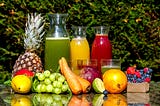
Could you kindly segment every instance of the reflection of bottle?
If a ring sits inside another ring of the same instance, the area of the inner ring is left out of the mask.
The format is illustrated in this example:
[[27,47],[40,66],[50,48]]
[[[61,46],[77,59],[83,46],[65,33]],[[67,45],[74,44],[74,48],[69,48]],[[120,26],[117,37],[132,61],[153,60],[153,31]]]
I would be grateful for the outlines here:
[[79,26],[74,26],[73,29],[74,33],[74,37],[71,41],[70,44],[71,62],[72,70],[77,74],[79,74],[79,69],[83,66],[81,65],[85,65],[85,61],[86,63],[90,58],[90,51],[88,42],[86,38],[85,27]]
[[70,40],[66,29],[66,25],[65,20],[66,22],[66,17],[69,15],[65,14],[49,14],[50,25],[50,29],[47,35],[45,43],[45,69],[52,69],[54,71],[56,70],[59,64],[58,63],[59,59],[63,56],[64,57],[69,61],[70,57]]
[[98,68],[100,72],[101,70],[101,60],[104,59],[111,59],[112,57],[112,46],[108,38],[108,34],[109,28],[105,26],[97,26],[99,27],[94,27],[94,28],[96,32],[95,36],[96,34],[96,36],[94,40],[92,45],[91,58],[93,59],[97,59],[98,64]]

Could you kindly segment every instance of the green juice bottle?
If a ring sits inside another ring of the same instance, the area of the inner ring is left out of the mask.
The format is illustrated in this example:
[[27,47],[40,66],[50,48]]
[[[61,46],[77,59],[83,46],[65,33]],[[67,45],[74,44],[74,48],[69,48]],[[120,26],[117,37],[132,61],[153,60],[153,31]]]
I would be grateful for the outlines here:
[[45,42],[45,70],[51,70],[49,69],[53,70],[53,72],[58,68],[59,64],[58,62],[61,57],[65,57],[68,62],[70,59],[70,41],[69,36],[66,29],[66,22],[65,22],[68,15],[66,14],[61,14],[55,13],[57,14],[49,14],[50,25],[50,29],[46,37]]

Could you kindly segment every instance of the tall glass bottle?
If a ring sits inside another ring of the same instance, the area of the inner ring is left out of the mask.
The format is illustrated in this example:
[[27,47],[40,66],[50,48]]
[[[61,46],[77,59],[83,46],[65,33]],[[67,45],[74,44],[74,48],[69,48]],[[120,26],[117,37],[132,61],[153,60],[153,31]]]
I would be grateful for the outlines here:
[[69,61],[70,57],[70,41],[66,28],[66,19],[68,15],[66,14],[61,14],[55,13],[57,14],[49,14],[48,17],[49,15],[50,24],[50,28],[48,33],[46,37],[45,44],[45,69],[53,69],[51,70],[55,71],[59,65],[58,63],[59,59],[63,56],[64,57]]
[[81,26],[73,26],[72,29],[74,33],[73,32],[74,38],[71,40],[70,45],[70,53],[71,61],[71,65],[73,72],[77,74],[78,76],[80,71],[80,70],[83,66],[84,65],[89,61],[90,57],[90,51],[89,44],[86,38],[86,28]]
[[101,60],[104,59],[112,59],[112,46],[109,39],[108,38],[109,27],[105,26],[96,26],[98,27],[94,27],[95,31],[95,38],[92,45],[91,56],[92,59],[97,59],[98,65],[98,70],[101,71]]

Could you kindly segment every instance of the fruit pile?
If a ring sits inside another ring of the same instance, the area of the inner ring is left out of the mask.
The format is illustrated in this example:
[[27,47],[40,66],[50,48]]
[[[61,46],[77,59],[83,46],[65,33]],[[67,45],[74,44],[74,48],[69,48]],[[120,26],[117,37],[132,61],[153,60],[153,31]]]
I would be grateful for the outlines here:
[[[31,92],[44,93],[64,94],[71,93],[75,94],[75,95],[88,93],[91,91],[91,87],[96,93],[100,93],[106,95],[109,93],[120,93],[126,88],[127,82],[127,77],[123,71],[115,69],[111,69],[105,72],[102,79],[97,77],[98,78],[94,78],[92,84],[90,81],[75,74],[68,65],[68,64],[65,58],[63,57],[59,60],[59,64],[60,68],[59,72],[54,72],[54,73],[48,70],[46,70],[42,72],[33,73],[32,71],[26,69],[22,69],[16,72],[13,76],[11,83],[13,90],[18,93],[29,93],[31,90]],[[21,80],[23,79],[20,77],[24,77],[25,80]],[[32,84],[28,85],[29,82]],[[28,82],[26,82],[26,78],[28,81]],[[116,80],[115,78],[116,75]]]
[[153,71],[152,69],[146,67],[142,69],[136,69],[136,67],[128,67],[126,72],[127,74],[127,76],[128,82],[135,83],[150,82],[151,80],[151,75]]
[[33,87],[32,91],[35,92],[41,93],[43,92],[52,93],[59,94],[64,93],[69,91],[69,87],[67,82],[65,78],[62,74],[58,73],[52,73],[48,70],[46,70],[42,73],[36,73],[34,79],[33,77],[32,89]]

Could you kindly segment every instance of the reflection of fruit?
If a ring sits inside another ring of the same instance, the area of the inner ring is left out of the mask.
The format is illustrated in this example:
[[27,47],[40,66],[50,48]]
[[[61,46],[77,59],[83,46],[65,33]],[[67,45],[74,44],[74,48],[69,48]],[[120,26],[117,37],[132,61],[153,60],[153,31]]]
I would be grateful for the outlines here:
[[14,77],[13,78],[11,82],[11,85],[14,91],[18,93],[28,93],[30,91],[31,87],[31,80],[29,79],[30,78],[24,75],[18,75]]
[[91,106],[92,105],[90,95],[86,94],[82,94],[82,99],[81,106]]
[[30,99],[30,98],[25,95],[20,95],[22,96],[14,96],[11,100],[11,106],[32,106],[33,105],[31,100]]
[[91,100],[90,95],[86,94],[81,94],[83,95],[72,95],[72,96],[67,106],[91,106]]
[[67,94],[62,95],[64,94],[59,95],[55,94],[43,93],[37,93],[39,94],[35,93],[37,94],[33,94],[32,99],[32,103],[33,101],[34,106],[69,106],[67,105],[71,97],[71,95]]
[[105,89],[103,81],[99,78],[95,78],[93,81],[92,86],[95,92],[99,93],[103,93],[103,92]]
[[115,69],[111,69],[107,71],[103,74],[103,80],[105,88],[108,92],[113,93],[119,93],[123,91],[127,86],[127,77],[124,72],[120,71],[122,70]]
[[103,99],[104,95],[102,94],[95,94],[92,102],[93,106],[102,106],[102,105],[104,101]]
[[73,95],[70,100],[68,104],[68,106],[81,106],[81,101],[82,103],[81,97],[76,95]]
[[107,98],[103,103],[103,106],[128,106],[127,103],[126,97],[121,94],[109,94],[108,93]]

